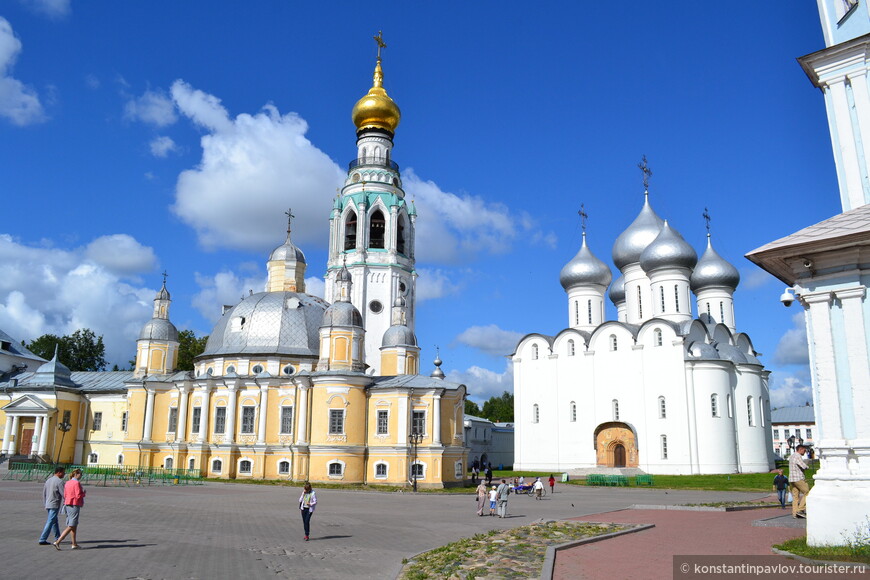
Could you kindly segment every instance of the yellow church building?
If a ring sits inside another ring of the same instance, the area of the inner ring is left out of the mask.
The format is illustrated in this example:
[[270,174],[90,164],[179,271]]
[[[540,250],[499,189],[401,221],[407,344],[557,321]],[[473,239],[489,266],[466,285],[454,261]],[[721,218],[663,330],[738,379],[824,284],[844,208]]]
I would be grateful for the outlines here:
[[463,483],[467,460],[463,426],[466,386],[446,381],[438,359],[432,376],[419,375],[420,351],[414,331],[416,284],[414,232],[417,211],[405,198],[398,166],[392,159],[393,136],[400,119],[399,109],[383,88],[383,73],[379,54],[370,91],[355,104],[352,117],[357,129],[357,153],[330,216],[330,247],[326,278],[326,300],[305,293],[305,255],[292,241],[289,220],[286,240],[269,255],[265,291],[248,295],[235,305],[225,307],[192,371],[175,371],[179,350],[178,331],[169,318],[171,299],[165,283],[154,299],[153,317],[140,331],[134,371],[72,372],[55,359],[45,362],[26,352],[4,370],[0,351],[2,455],[39,457],[43,461],[195,469],[209,477],[406,485],[415,480],[420,487],[441,487]]

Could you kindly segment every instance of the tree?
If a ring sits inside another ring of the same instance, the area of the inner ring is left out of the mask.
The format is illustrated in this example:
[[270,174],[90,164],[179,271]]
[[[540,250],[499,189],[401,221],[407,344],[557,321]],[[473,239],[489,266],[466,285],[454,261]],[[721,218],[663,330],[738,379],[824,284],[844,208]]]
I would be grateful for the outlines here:
[[480,417],[481,411],[476,403],[466,398],[464,412],[466,415],[470,415]]
[[192,330],[184,330],[179,332],[178,337],[180,343],[179,348],[177,367],[176,370],[185,371],[192,371],[194,368],[194,358],[202,353],[205,349],[208,338],[207,336],[197,338]]
[[494,396],[484,403],[481,412],[480,416],[494,422],[512,422],[514,417],[514,395],[506,391],[500,396]]
[[108,363],[105,358],[105,347],[102,336],[96,336],[91,329],[80,329],[69,335],[59,336],[51,334],[44,334],[25,346],[32,352],[45,359],[52,359],[57,349],[59,361],[73,371],[104,371]]

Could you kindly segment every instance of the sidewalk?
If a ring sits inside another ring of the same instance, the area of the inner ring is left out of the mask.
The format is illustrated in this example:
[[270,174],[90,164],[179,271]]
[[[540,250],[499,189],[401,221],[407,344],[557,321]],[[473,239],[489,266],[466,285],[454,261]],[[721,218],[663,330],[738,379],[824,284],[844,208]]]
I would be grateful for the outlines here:
[[[783,511],[777,508],[729,512],[714,512],[663,510],[625,510],[589,515],[574,519],[585,521],[626,523],[653,523],[655,528],[557,552],[553,579],[618,580],[673,577],[673,555],[758,555],[773,556],[770,546],[805,534],[805,526],[794,527],[800,520],[793,520],[789,512],[783,518]],[[752,525],[755,520],[767,520],[761,525]],[[777,555],[785,563],[794,562]]]

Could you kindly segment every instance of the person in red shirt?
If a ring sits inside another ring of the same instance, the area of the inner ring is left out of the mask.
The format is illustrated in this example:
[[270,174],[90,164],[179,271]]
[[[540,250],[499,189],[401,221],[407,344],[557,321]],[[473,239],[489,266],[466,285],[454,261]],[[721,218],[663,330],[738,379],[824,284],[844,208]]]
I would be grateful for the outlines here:
[[81,507],[83,506],[86,493],[82,487],[80,481],[82,474],[81,469],[75,469],[72,473],[70,478],[64,486],[63,509],[67,517],[67,526],[58,539],[52,544],[56,549],[60,550],[60,544],[67,535],[71,535],[72,541],[72,549],[80,549],[76,534]]
[[551,489],[551,494],[555,493],[554,492],[555,482],[556,481],[552,473],[549,478],[549,485]]

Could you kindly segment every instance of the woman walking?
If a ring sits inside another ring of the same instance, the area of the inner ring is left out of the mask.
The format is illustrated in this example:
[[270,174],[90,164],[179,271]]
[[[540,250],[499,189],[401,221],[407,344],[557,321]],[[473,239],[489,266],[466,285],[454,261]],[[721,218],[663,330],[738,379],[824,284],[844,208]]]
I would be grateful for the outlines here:
[[484,516],[483,512],[485,508],[488,497],[488,491],[486,485],[482,479],[476,489],[477,499],[477,516]]
[[60,544],[67,535],[71,535],[72,541],[72,549],[80,549],[80,545],[77,542],[77,528],[79,521],[80,511],[83,504],[86,493],[83,489],[79,481],[82,475],[81,469],[75,469],[72,473],[70,479],[65,483],[63,498],[64,509],[67,519],[67,526],[58,539],[52,544],[57,550],[61,550]]
[[304,485],[303,491],[299,499],[300,508],[304,527],[304,540],[308,542],[310,533],[310,520],[315,508],[317,501],[315,492],[313,491],[310,483],[306,482]]

